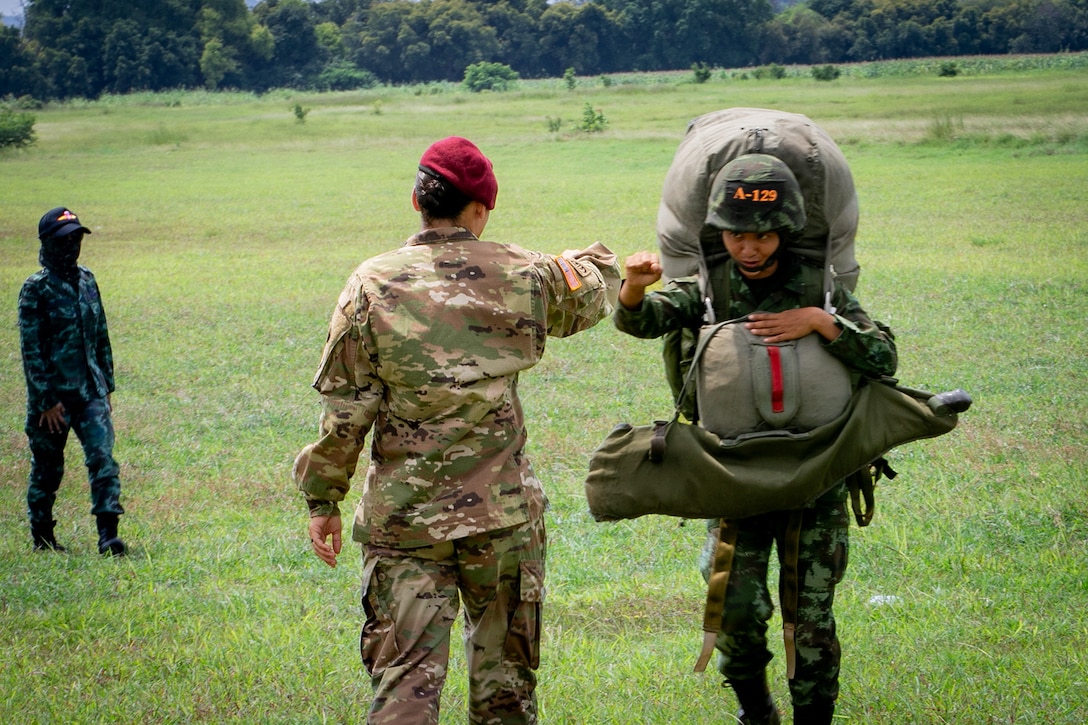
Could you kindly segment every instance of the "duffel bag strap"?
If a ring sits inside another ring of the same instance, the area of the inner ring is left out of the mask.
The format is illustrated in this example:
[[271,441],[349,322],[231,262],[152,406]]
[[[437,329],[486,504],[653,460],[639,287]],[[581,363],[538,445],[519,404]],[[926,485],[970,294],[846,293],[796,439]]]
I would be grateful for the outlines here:
[[702,649],[694,669],[698,673],[704,671],[715,648],[717,636],[720,631],[728,582],[730,577],[735,550],[738,528],[734,521],[720,520],[718,530],[718,539],[711,564],[703,624],[704,637]]
[[898,474],[891,467],[885,457],[880,457],[865,467],[847,476],[846,481],[850,493],[851,507],[857,523],[859,527],[864,527],[870,524],[875,512],[875,484],[883,477],[894,479]]

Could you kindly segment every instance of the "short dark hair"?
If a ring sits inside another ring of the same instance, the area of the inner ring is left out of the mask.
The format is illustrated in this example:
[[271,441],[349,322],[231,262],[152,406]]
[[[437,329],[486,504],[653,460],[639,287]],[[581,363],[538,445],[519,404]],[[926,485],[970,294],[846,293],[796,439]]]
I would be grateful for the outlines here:
[[472,200],[442,176],[421,168],[418,172],[414,190],[423,220],[427,222],[434,220],[450,220],[458,218]]

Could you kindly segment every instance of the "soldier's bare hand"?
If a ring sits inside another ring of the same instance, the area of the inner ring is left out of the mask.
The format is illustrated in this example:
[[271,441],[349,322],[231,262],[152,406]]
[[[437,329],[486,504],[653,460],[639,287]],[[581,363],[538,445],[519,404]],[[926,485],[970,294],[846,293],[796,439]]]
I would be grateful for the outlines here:
[[644,251],[637,252],[626,259],[625,264],[625,283],[644,288],[655,283],[661,278],[662,270],[658,255],[651,252]]
[[830,341],[834,339],[842,332],[835,323],[834,317],[818,307],[807,307],[775,313],[753,313],[748,316],[747,329],[767,343],[784,342],[799,339],[813,332],[817,332]]
[[342,521],[339,515],[333,516],[319,516],[311,517],[309,521],[309,534],[314,552],[323,561],[331,567],[335,567],[337,556],[341,551],[342,543]]
[[662,274],[662,269],[658,256],[654,253],[642,251],[631,255],[625,262],[625,278],[619,293],[619,302],[628,309],[637,309],[641,304],[645,294],[645,288],[659,280]]
[[67,428],[66,412],[62,403],[57,403],[55,406],[42,413],[39,420],[39,427],[46,427],[49,432],[55,434],[63,432]]

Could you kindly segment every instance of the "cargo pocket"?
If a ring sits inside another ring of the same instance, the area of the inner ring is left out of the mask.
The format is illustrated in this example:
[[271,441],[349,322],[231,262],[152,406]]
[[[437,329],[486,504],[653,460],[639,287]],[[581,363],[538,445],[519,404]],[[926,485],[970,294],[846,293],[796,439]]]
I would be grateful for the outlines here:
[[513,605],[513,609],[504,647],[504,657],[511,662],[534,670],[539,667],[540,647],[541,612],[544,593],[544,562],[539,559],[520,562],[519,573],[518,599]]
[[362,579],[361,601],[365,617],[360,637],[360,650],[362,661],[369,675],[378,677],[399,655],[392,619],[388,615],[382,605],[382,590],[389,591],[388,577],[382,569],[379,558],[375,557],[366,563]]

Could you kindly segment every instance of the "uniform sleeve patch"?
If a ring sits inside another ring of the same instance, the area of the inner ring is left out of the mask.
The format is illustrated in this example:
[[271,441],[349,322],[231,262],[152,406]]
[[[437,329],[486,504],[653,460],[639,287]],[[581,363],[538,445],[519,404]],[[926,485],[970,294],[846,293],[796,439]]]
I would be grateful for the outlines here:
[[561,256],[555,256],[554,259],[562,271],[567,284],[571,291],[576,291],[583,285],[582,281],[568,260]]

